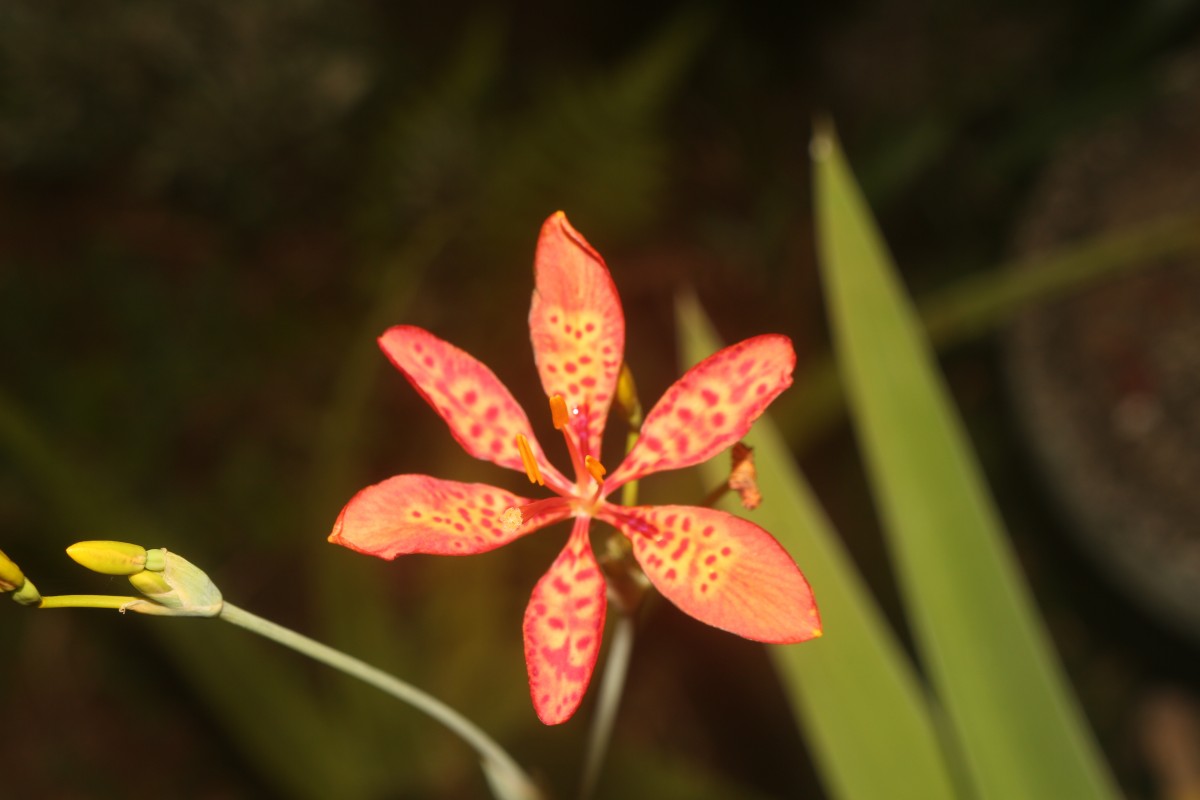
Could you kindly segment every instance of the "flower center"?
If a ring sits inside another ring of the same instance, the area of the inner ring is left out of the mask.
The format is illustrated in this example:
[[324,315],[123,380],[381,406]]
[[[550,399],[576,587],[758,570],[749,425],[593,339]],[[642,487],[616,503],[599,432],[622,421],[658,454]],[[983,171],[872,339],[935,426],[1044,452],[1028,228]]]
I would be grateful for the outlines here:
[[[524,506],[507,509],[500,517],[504,531],[512,533],[535,515],[546,510],[551,506],[559,507],[566,500],[575,516],[592,515],[602,500],[605,468],[597,458],[582,452],[580,432],[577,425],[578,409],[570,411],[562,395],[556,394],[549,399],[551,415],[555,429],[562,432],[575,473],[576,485],[569,493],[556,489],[563,496],[535,501]],[[527,438],[522,434],[517,434],[515,442],[521,457],[524,468],[531,483],[544,486],[546,483]]]

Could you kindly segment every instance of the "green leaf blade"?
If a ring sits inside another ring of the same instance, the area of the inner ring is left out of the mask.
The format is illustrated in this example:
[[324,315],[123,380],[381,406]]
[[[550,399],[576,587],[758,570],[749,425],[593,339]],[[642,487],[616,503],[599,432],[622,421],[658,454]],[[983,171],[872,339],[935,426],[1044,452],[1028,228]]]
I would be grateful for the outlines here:
[[834,339],[855,424],[919,647],[964,757],[973,791],[981,797],[1010,798],[1114,797],[1116,790],[1072,697],[1010,551],[1003,528],[937,370],[932,353],[858,189],[831,134],[822,132],[814,139],[818,248]]

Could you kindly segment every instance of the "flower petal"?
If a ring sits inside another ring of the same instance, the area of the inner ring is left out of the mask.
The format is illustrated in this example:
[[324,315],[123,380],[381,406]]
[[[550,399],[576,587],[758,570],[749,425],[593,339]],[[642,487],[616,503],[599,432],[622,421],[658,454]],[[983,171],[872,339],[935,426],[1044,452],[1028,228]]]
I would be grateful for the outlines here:
[[577,409],[583,420],[585,452],[580,455],[600,456],[600,443],[623,357],[625,322],[617,291],[604,261],[569,223],[562,212],[556,212],[542,226],[535,259],[535,286],[530,313],[531,336],[535,358],[543,386],[548,396],[562,394],[572,412]]
[[686,506],[623,507],[606,504],[598,516],[620,529],[632,540],[634,555],[653,585],[681,610],[701,621],[752,640],[776,643],[800,642],[821,635],[819,616],[809,584],[786,551],[768,532],[750,522],[718,510]]
[[341,512],[328,540],[363,553],[389,559],[402,554],[419,553],[447,555],[462,555],[486,552],[568,516],[568,503],[563,499],[561,515],[551,508],[529,519],[516,530],[506,531],[499,518],[507,508],[526,504],[530,501],[493,486],[442,480],[423,475],[399,475],[363,489],[353,497]]
[[796,358],[791,342],[786,336],[771,334],[751,338],[722,349],[692,368],[667,390],[645,419],[638,441],[606,482],[608,493],[627,482],[653,472],[681,468],[705,461],[740,440],[770,403],[791,384]]
[[489,368],[469,354],[421,328],[401,325],[390,328],[378,340],[382,350],[422,396],[446,422],[453,436],[470,455],[521,472],[525,470],[516,442],[517,433],[525,436],[547,482],[554,488],[564,492],[571,486],[547,460],[533,433],[526,414],[504,385]]
[[524,643],[532,700],[539,719],[550,726],[570,719],[578,707],[588,686],[599,652],[606,611],[606,584],[588,542],[588,518],[578,517],[567,545],[534,589],[524,619]]

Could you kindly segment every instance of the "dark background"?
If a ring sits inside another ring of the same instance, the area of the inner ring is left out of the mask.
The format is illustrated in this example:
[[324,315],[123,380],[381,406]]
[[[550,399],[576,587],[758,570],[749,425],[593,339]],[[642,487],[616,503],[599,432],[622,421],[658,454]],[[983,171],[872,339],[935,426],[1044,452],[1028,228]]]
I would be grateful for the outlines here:
[[[326,639],[428,688],[479,721],[560,796],[572,795],[590,706],[563,729],[541,728],[528,704],[519,623],[528,593],[563,541],[555,532],[476,559],[366,560],[323,541],[340,507],[358,487],[402,471],[497,483],[516,479],[466,457],[372,341],[392,323],[423,325],[489,363],[543,426],[526,325],[533,247],[541,220],[560,207],[608,260],[629,318],[627,356],[648,405],[677,375],[670,304],[677,290],[694,287],[726,340],[774,330],[794,337],[803,369],[828,349],[813,249],[806,144],[814,114],[830,113],[911,290],[918,298],[1022,255],[1058,164],[1110,127],[1138,123],[1140,152],[1151,152],[1164,95],[1189,97],[1200,8],[1188,3],[1066,1],[604,4],[408,4],[381,2],[6,2],[0,16],[0,542],[44,593],[126,593],[121,582],[84,573],[61,554],[72,541],[103,537],[169,547],[206,569],[231,601]],[[0,772],[5,796],[122,797],[137,789],[188,797],[317,796],[333,785],[343,797],[477,797],[484,789],[469,752],[432,722],[224,625],[74,610],[36,612],[0,607]],[[1198,675],[1195,633],[1113,582],[1023,424],[1008,372],[1009,338],[981,335],[946,352],[944,365],[1068,671],[1122,785],[1132,796],[1159,797],[1166,787],[1153,736],[1186,718]],[[644,619],[603,792],[610,796],[820,796],[820,786],[760,647],[703,627],[661,604]],[[841,423],[796,441],[805,469],[895,623],[904,625],[853,445]],[[647,497],[701,498],[704,488],[688,475],[646,483]],[[1064,244],[1146,216],[1054,227]],[[1154,185],[1200,173],[1184,155]],[[1131,208],[1145,210],[1135,181],[1120,186]],[[793,396],[779,413],[804,416],[804,397]]]

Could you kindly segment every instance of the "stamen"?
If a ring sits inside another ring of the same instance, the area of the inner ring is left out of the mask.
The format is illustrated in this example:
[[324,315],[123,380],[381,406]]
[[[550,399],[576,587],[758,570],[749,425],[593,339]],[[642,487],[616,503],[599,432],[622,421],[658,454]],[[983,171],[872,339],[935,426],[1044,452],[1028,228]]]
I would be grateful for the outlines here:
[[563,430],[569,423],[570,417],[566,403],[562,395],[555,393],[549,400],[553,423],[556,430]]
[[544,486],[545,482],[541,474],[527,439],[523,434],[517,434],[516,439],[516,444],[518,449],[527,475],[531,483],[533,483]]
[[588,471],[598,483],[603,483],[603,477],[607,471],[605,467],[596,459],[589,455],[585,456],[585,465]]

